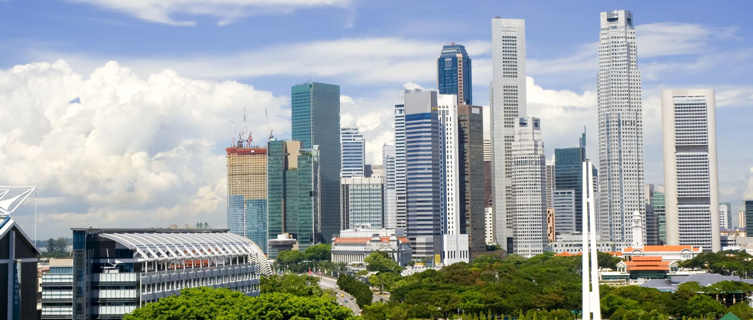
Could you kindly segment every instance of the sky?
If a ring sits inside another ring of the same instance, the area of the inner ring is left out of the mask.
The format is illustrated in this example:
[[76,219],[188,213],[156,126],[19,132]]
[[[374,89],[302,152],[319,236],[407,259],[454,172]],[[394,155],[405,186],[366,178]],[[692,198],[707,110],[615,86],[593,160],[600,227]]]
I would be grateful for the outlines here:
[[290,86],[311,80],[341,85],[341,125],[358,127],[367,139],[367,162],[380,164],[382,144],[393,142],[392,106],[400,102],[404,88],[436,88],[436,60],[444,43],[464,43],[472,60],[474,105],[487,105],[491,78],[490,21],[495,16],[526,19],[528,115],[541,117],[546,154],[551,158],[554,148],[576,146],[584,126],[589,136],[589,157],[596,158],[596,53],[600,11],[619,9],[632,10],[638,41],[638,65],[642,76],[646,183],[663,184],[660,99],[661,88],[708,87],[716,89],[720,201],[732,203],[734,213],[745,198],[753,199],[753,81],[753,24],[749,23],[750,1],[580,1],[576,2],[476,1],[465,3],[451,1],[265,0],[0,0],[0,185],[37,185],[37,195],[16,211],[16,218],[26,230],[33,230],[35,206],[38,214],[38,239],[70,235],[70,227],[145,227],[192,224],[202,220],[214,227],[226,226],[226,172],[224,150],[241,129],[248,128],[261,145],[271,133],[278,138],[290,137]]

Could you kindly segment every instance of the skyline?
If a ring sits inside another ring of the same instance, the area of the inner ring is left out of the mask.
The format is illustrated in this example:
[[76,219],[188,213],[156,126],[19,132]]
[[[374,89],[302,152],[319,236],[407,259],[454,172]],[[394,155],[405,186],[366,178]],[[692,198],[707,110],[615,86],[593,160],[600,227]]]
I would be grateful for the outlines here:
[[[367,140],[367,162],[380,163],[382,144],[390,142],[393,104],[400,104],[402,87],[436,88],[436,60],[443,44],[454,42],[465,45],[473,62],[474,104],[488,106],[488,85],[491,79],[489,41],[491,16],[526,19],[528,114],[541,119],[548,160],[556,147],[575,147],[584,123],[590,135],[588,157],[595,160],[596,50],[599,12],[624,7],[600,4],[597,8],[566,9],[554,18],[557,4],[535,15],[536,4],[524,9],[516,4],[478,5],[487,12],[470,11],[468,19],[474,21],[455,30],[440,26],[443,16],[415,20],[443,29],[422,33],[417,25],[412,32],[374,31],[402,14],[397,12],[370,28],[369,13],[379,12],[379,5],[344,1],[342,6],[310,8],[241,17],[219,27],[211,16],[189,16],[196,26],[176,26],[134,18],[131,14],[82,3],[55,2],[50,5],[72,14],[71,25],[51,25],[53,14],[30,14],[38,2],[0,2],[6,56],[0,59],[0,103],[11,106],[0,111],[3,120],[12,115],[20,121],[0,123],[0,157],[9,171],[11,184],[37,184],[39,188],[40,238],[70,233],[68,226],[115,225],[123,222],[167,225],[178,222],[208,221],[213,226],[224,226],[225,208],[224,151],[237,131],[243,108],[249,106],[254,137],[264,137],[273,129],[276,137],[289,138],[289,86],[311,80],[341,85],[342,125],[359,127]],[[745,130],[745,119],[753,118],[753,87],[743,81],[753,68],[753,49],[743,39],[752,32],[751,27],[735,23],[739,8],[707,7],[710,16],[728,17],[724,22],[682,13],[683,8],[661,17],[659,7],[638,4],[624,8],[633,12],[638,34],[638,65],[643,78],[644,132],[647,183],[663,184],[659,88],[708,86],[717,90],[720,202],[732,202],[735,212],[747,194],[753,196],[752,168],[753,152],[740,147],[753,136],[753,130]],[[225,46],[233,39],[229,34],[244,31],[262,39],[272,36],[251,27],[256,23],[287,30],[284,23],[309,17],[325,20],[325,26],[286,36],[284,41],[251,40],[248,45]],[[33,207],[27,204],[17,212],[20,224],[28,230]],[[352,26],[333,27],[334,20],[353,10]],[[84,37],[119,29],[115,37],[86,42]],[[144,34],[144,41],[132,47],[116,43],[136,40],[127,31]],[[19,28],[24,18],[40,19],[30,32]],[[165,40],[168,33],[176,33],[176,39],[157,46],[157,40]],[[58,36],[76,26],[81,35]],[[552,36],[545,31],[555,25],[562,34]],[[53,65],[27,65],[35,61],[48,61]],[[105,22],[77,17],[110,19]],[[215,35],[218,41],[201,43]],[[138,123],[143,130],[131,130]]]

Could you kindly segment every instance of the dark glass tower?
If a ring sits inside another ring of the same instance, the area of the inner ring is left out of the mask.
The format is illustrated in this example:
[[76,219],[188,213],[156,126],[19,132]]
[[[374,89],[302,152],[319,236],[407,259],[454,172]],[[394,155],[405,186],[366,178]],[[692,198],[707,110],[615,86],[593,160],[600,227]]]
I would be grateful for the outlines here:
[[582,163],[586,158],[586,142],[585,131],[579,139],[579,147],[567,148],[559,148],[555,149],[555,190],[575,190],[575,231],[579,233],[582,229],[582,197]]
[[459,167],[460,177],[459,181],[460,197],[460,233],[469,235],[469,250],[472,258],[486,251],[484,207],[486,203],[484,171],[483,146],[483,128],[482,107],[465,105],[460,105],[458,109],[459,157]]
[[440,94],[455,94],[458,98],[458,105],[463,104],[472,105],[472,84],[471,61],[463,45],[451,43],[443,46],[441,54],[437,61],[438,73],[438,86]]
[[320,165],[321,235],[317,240],[327,242],[331,240],[333,235],[339,232],[341,226],[340,217],[340,179],[341,161],[340,138],[340,88],[336,85],[312,82],[292,86],[291,90],[292,132],[292,139],[301,142],[301,148],[310,149],[315,145],[319,145]]

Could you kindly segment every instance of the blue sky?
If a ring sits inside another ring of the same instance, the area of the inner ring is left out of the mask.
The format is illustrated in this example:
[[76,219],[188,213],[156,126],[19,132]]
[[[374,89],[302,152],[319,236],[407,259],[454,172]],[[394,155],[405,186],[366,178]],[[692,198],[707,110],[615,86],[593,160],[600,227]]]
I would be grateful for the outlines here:
[[[260,141],[272,130],[279,137],[289,136],[289,89],[292,84],[313,80],[341,84],[343,125],[358,126],[367,135],[369,158],[378,162],[381,145],[391,141],[391,106],[399,101],[403,87],[436,87],[435,60],[443,44],[452,41],[465,44],[473,60],[474,104],[488,105],[490,19],[494,16],[526,19],[529,90],[529,114],[542,118],[547,154],[557,147],[573,146],[583,125],[595,133],[595,101],[596,49],[600,11],[624,8],[632,11],[638,32],[639,67],[644,87],[646,182],[663,184],[659,98],[661,87],[716,87],[720,196],[738,209],[740,200],[753,196],[753,130],[748,127],[753,115],[753,24],[749,23],[750,1],[664,1],[591,1],[587,2],[475,1],[464,7],[449,1],[263,0],[168,1],[72,0],[0,0],[0,118],[17,119],[0,124],[0,160],[10,167],[9,184],[37,184],[40,189],[40,235],[64,235],[72,225],[165,225],[208,221],[217,227],[225,224],[224,148],[242,125],[240,118],[245,108],[251,116],[247,126]],[[28,205],[19,211],[20,223],[30,223]],[[590,135],[591,155],[595,156],[595,136]],[[67,103],[78,96],[81,103]]]

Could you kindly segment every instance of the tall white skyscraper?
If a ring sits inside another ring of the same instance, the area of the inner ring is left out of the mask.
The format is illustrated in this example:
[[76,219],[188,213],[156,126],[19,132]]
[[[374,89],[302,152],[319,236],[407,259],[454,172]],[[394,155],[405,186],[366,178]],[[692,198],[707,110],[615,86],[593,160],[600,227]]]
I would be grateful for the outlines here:
[[404,233],[407,229],[407,218],[406,161],[406,147],[405,108],[405,104],[397,104],[394,109],[395,154],[395,182],[396,204],[396,229]]
[[512,207],[511,196],[510,155],[514,138],[515,125],[519,117],[526,114],[526,85],[525,62],[526,49],[525,38],[525,21],[521,19],[503,19],[495,16],[492,20],[492,55],[493,77],[492,84],[490,88],[491,98],[491,127],[493,150],[493,185],[495,224],[495,236],[497,244],[507,250],[512,249],[508,245],[512,235],[513,225],[513,218],[509,211]]
[[689,89],[685,90],[662,90],[662,110],[664,157],[665,203],[666,213],[666,236],[668,245],[692,245],[716,252],[721,249],[720,242],[717,161],[715,126],[715,98],[713,89]]
[[365,141],[363,135],[360,133],[358,128],[341,128],[340,132],[341,150],[341,178],[356,177],[364,177],[365,155]]
[[396,162],[395,145],[384,144],[382,152],[383,158],[383,165],[385,173],[384,194],[385,228],[396,228],[397,224],[397,205],[396,182]]
[[645,231],[640,235],[633,235],[631,226],[634,211],[638,211],[641,218],[645,220],[645,206],[643,194],[644,184],[643,134],[641,90],[640,74],[637,67],[636,37],[631,12],[624,10],[601,12],[601,22],[600,41],[598,50],[599,62],[598,85],[599,156],[600,224],[602,239],[613,241],[622,247],[631,245],[633,236],[645,237]]
[[511,155],[512,165],[512,213],[514,217],[514,253],[528,257],[543,253],[546,236],[546,164],[540,119],[526,116],[528,117],[520,117],[516,123],[515,132]]
[[443,234],[458,234],[460,227],[459,181],[458,146],[458,120],[457,99],[456,95],[446,94],[439,94],[437,98],[437,106],[440,135],[440,186],[441,190],[440,197],[440,201],[441,229]]
[[720,228],[725,229],[730,229],[732,228],[731,205],[728,203],[720,203],[719,207],[720,223]]

